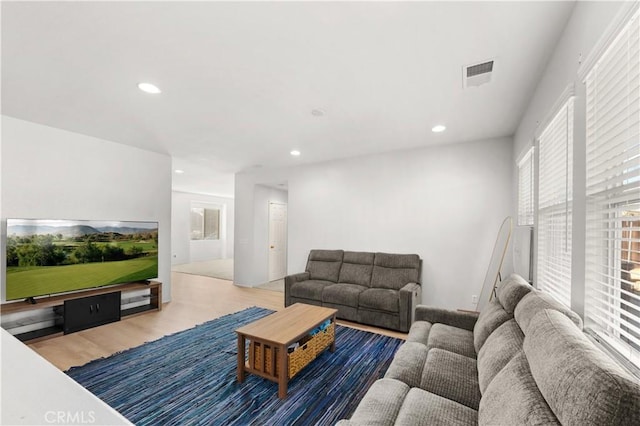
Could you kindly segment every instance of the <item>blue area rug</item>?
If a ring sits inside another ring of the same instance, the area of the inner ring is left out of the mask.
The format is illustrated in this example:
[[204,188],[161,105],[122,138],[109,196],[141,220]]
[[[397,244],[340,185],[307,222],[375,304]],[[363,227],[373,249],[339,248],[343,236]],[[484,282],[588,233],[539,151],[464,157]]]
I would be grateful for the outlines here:
[[225,316],[129,350],[70,369],[67,374],[137,425],[332,425],[340,419],[348,418],[373,382],[384,374],[402,340],[340,326],[336,327],[336,353],[325,351],[289,382],[287,399],[281,401],[277,396],[277,383],[249,374],[242,385],[236,382],[237,340],[233,330],[273,312],[266,309],[254,307]]

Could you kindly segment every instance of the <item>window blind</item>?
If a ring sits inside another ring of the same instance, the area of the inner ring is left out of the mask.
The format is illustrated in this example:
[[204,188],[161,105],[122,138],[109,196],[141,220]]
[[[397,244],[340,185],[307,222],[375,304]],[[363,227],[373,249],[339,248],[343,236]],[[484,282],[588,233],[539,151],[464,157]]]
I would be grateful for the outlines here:
[[560,109],[539,137],[539,177],[538,200],[538,243],[537,286],[568,306],[570,305],[571,283],[572,181],[573,159],[573,127],[574,101],[572,96]]
[[534,219],[534,164],[533,147],[531,147],[519,162],[518,165],[518,225],[534,225]]
[[585,325],[604,338],[630,360],[640,367],[640,104],[640,16],[637,10],[586,76],[586,186],[587,204]]

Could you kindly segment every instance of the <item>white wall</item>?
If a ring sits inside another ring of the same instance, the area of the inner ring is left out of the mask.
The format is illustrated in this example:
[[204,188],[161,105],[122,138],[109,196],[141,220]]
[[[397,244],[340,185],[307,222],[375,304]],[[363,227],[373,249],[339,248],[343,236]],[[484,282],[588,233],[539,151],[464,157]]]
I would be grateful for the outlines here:
[[[233,258],[234,252],[234,202],[233,198],[219,197],[186,192],[172,191],[172,264],[179,264],[225,258]],[[220,222],[220,240],[190,241],[190,210],[193,203],[221,209]]]
[[[6,241],[6,218],[31,218],[154,221],[159,221],[159,280],[163,282],[163,300],[169,302],[171,295],[170,267],[171,251],[171,157],[63,130],[2,116],[1,191],[3,201],[1,213],[3,236],[3,245]],[[4,276],[5,260],[1,259],[2,277],[4,290]]]
[[[303,272],[310,248],[318,248],[419,254],[423,261],[423,303],[450,308],[471,308],[471,294],[479,294],[498,229],[505,216],[512,214],[511,182],[512,178],[512,139],[479,141],[396,152],[298,167],[294,169],[236,175],[236,234],[238,241],[236,248],[236,283],[254,286],[252,267],[257,255],[249,252],[255,232],[249,232],[248,222],[253,219],[241,211],[254,208],[252,194],[256,181],[283,179],[288,180],[288,273]],[[239,257],[240,244],[248,246]]]
[[[234,284],[242,286],[255,286],[268,282],[268,261],[269,227],[268,219],[269,211],[269,202],[287,203],[288,195],[286,191],[260,184],[262,175],[244,174],[236,174],[235,191],[235,230],[236,242],[234,256]],[[276,173],[281,174],[282,171]]]
[[[629,2],[576,2],[573,12],[530,102],[514,136],[514,176],[517,176],[516,160],[532,144],[539,126],[544,127],[544,120],[550,113],[559,97],[567,87],[573,86],[576,97],[575,104],[574,127],[573,215],[572,274],[572,309],[583,316],[584,308],[584,265],[585,212],[586,208],[585,201],[585,110],[584,85],[578,77],[578,69],[606,32],[621,10],[629,6]],[[511,190],[514,195],[514,205],[517,205],[517,178]]]

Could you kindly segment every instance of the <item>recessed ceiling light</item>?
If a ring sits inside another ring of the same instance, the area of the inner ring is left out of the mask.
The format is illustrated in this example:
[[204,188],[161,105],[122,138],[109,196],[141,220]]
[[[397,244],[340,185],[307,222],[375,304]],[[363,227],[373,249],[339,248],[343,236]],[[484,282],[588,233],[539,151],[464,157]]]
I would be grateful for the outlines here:
[[318,117],[323,116],[325,115],[325,111],[321,109],[313,109],[311,112],[312,115]]
[[293,150],[289,153],[293,156],[300,156],[301,154],[301,152],[297,150]]
[[442,125],[437,125],[433,127],[432,128],[432,132],[438,133],[442,132],[446,130],[446,126]]
[[150,83],[139,83],[138,86],[139,89],[147,93],[156,94],[161,93],[161,90],[156,86]]
[[177,174],[182,174],[186,173],[183,171],[185,170],[177,169],[173,171]]

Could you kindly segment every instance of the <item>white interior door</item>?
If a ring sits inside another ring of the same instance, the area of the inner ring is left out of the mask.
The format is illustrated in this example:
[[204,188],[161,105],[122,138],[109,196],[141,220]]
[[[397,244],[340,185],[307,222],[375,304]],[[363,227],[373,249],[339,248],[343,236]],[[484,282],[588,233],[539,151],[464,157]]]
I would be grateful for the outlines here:
[[282,278],[286,275],[287,265],[287,205],[278,203],[269,203],[269,281],[277,280]]

